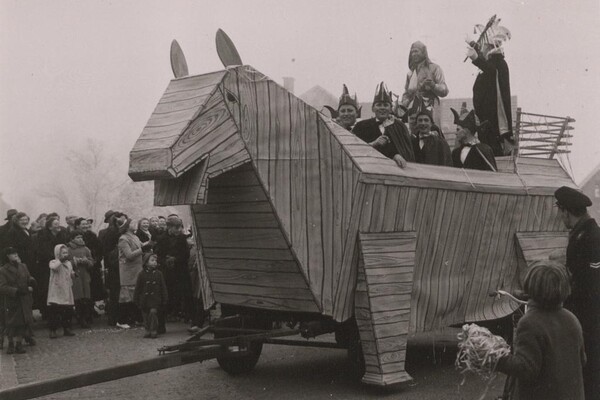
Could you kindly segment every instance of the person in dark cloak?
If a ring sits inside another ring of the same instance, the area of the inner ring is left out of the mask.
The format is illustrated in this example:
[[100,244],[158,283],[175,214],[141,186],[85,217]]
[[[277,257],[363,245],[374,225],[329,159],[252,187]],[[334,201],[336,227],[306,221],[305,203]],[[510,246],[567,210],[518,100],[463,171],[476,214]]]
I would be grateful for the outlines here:
[[5,328],[8,340],[7,354],[21,354],[26,352],[22,345],[22,338],[27,335],[33,322],[32,307],[32,293],[36,283],[29,273],[27,267],[21,261],[16,249],[10,247],[3,250],[2,267],[0,267],[0,296],[4,297]]
[[13,218],[18,212],[18,210],[14,209],[9,209],[6,216],[5,221],[7,221],[6,223],[0,226],[0,249],[2,249],[8,247],[9,245],[6,240],[7,240],[7,236],[8,232],[12,226],[12,222]]
[[587,361],[583,369],[585,400],[600,400],[600,228],[594,218],[589,215],[587,208],[593,205],[591,199],[583,193],[575,189],[564,186],[555,191],[556,205],[559,210],[559,215],[566,228],[570,230],[566,256],[566,266],[570,274],[571,294],[564,306],[574,313],[581,324]]
[[479,140],[492,148],[495,156],[502,156],[510,153],[514,144],[511,108],[511,97],[509,67],[505,60],[502,44],[506,40],[510,39],[510,33],[506,28],[499,26],[495,23],[488,30],[478,43],[471,42],[468,49],[467,56],[480,71],[474,83],[473,90],[473,103],[476,115],[482,123],[488,121],[479,134]]
[[473,169],[496,172],[497,168],[493,152],[491,148],[486,144],[479,141],[475,136],[479,128],[475,116],[474,111],[467,112],[466,109],[461,110],[463,115],[459,115],[455,110],[451,108],[455,118],[454,122],[457,126],[456,140],[460,145],[452,151],[452,159],[454,167],[468,169]]
[[367,143],[387,157],[393,159],[401,168],[405,167],[407,162],[415,162],[415,157],[410,134],[404,123],[395,117],[392,112],[393,102],[391,92],[388,92],[383,81],[377,87],[373,102],[372,110],[376,117],[361,121],[356,124],[352,131],[355,135]]
[[433,125],[433,118],[430,112],[426,110],[422,110],[416,114],[416,135],[412,138],[415,157],[417,163],[442,166],[452,166],[451,152],[448,144],[445,139],[432,129]]
[[342,94],[339,99],[339,104],[336,110],[329,106],[323,106],[329,110],[332,117],[336,122],[347,130],[351,131],[360,115],[360,108],[358,105],[356,94],[352,98],[349,94],[347,86],[344,83]]
[[[155,249],[159,261],[159,265],[165,278],[169,298],[166,313],[172,317],[182,317],[186,320],[189,320],[193,314],[192,286],[188,268],[189,255],[190,253],[186,237],[183,233],[183,222],[179,217],[171,216],[167,220],[167,234],[161,237],[157,243]],[[159,320],[159,329],[161,324]]]

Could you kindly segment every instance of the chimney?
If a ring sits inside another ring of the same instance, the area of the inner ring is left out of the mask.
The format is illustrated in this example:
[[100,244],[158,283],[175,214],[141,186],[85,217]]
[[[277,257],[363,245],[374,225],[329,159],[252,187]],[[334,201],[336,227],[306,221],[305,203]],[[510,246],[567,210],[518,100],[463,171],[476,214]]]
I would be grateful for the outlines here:
[[291,77],[283,77],[283,85],[285,89],[292,93],[294,93],[294,86],[295,78]]

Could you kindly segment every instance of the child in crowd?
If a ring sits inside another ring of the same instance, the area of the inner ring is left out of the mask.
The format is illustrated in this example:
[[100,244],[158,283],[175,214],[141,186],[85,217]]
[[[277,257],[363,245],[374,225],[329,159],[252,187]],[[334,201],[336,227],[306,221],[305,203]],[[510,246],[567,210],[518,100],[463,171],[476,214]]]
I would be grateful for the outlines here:
[[561,306],[571,291],[564,267],[552,261],[539,261],[532,265],[525,278],[524,288],[529,297],[529,308],[518,324],[512,353],[498,361],[497,370],[516,377],[516,383],[512,389],[514,398],[524,399],[565,400],[563,399],[584,400],[582,369],[585,361],[583,337],[580,323],[572,313]]
[[93,307],[91,297],[91,271],[94,266],[94,261],[90,250],[85,244],[82,230],[72,230],[70,235],[71,239],[69,243],[69,260],[71,261],[75,275],[72,288],[74,297],[76,318],[82,328],[89,328],[92,322],[92,313]]
[[56,331],[60,324],[63,328],[63,332],[64,336],[74,336],[74,333],[70,330],[73,313],[74,299],[72,287],[75,273],[69,260],[69,251],[67,246],[63,244],[59,244],[54,247],[55,259],[49,262],[50,274],[47,300],[48,310],[48,325],[50,332],[50,338],[54,340],[57,336]]
[[3,305],[4,325],[0,327],[5,329],[8,340],[7,354],[21,354],[27,352],[23,349],[22,340],[27,334],[33,321],[32,310],[32,298],[31,294],[35,285],[35,281],[31,276],[25,264],[22,263],[17,251],[15,248],[8,248],[4,250],[4,258],[0,272],[0,297],[3,297]]
[[145,253],[143,256],[143,270],[139,273],[135,287],[134,300],[142,312],[144,322],[145,332],[144,338],[156,338],[158,326],[158,314],[163,310],[167,303],[168,299],[166,285],[162,274],[157,268],[158,264],[156,255],[151,253]]

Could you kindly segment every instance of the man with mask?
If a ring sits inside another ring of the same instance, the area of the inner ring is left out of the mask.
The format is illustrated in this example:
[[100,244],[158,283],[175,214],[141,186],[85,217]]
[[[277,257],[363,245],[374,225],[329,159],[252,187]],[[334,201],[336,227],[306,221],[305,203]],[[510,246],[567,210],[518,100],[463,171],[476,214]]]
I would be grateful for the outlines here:
[[360,115],[360,110],[357,99],[356,94],[352,98],[349,94],[347,86],[344,83],[343,88],[343,92],[339,99],[338,109],[336,110],[329,106],[323,106],[329,110],[332,117],[336,122],[346,129],[351,131]]
[[437,132],[432,131],[433,121],[432,115],[426,110],[422,110],[416,114],[416,134],[413,138],[413,148],[417,163],[444,166],[452,166],[452,161],[450,148],[445,139],[438,135]]
[[355,135],[372,146],[385,156],[394,160],[402,168],[406,167],[406,162],[414,162],[415,158],[412,146],[411,137],[405,125],[399,119],[395,118],[392,112],[392,95],[387,90],[383,81],[377,87],[373,102],[372,111],[376,114],[374,118],[369,119],[358,122],[352,131]]
[[446,84],[443,72],[440,66],[430,61],[427,51],[427,47],[421,42],[418,41],[412,44],[409,55],[409,71],[406,78],[405,87],[405,91],[402,97],[401,104],[413,112],[417,112],[427,108],[432,114],[436,102],[439,102],[439,98],[447,96],[449,92],[448,88]]

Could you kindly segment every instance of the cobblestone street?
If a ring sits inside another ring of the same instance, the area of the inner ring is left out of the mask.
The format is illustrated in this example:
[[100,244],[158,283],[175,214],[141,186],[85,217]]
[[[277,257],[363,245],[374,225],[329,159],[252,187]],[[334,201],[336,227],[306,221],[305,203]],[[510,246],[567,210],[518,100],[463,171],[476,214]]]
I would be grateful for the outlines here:
[[[159,371],[47,396],[41,399],[268,399],[273,398],[320,399],[324,398],[347,399],[381,398],[392,399],[476,399],[483,393],[486,384],[472,376],[461,386],[462,377],[452,366],[452,354],[447,354],[434,365],[431,359],[433,353],[430,347],[411,349],[409,371],[416,380],[411,384],[391,390],[381,390],[352,381],[344,350],[265,345],[261,358],[255,370],[250,374],[234,377],[227,375],[214,360]],[[0,357],[0,388],[4,389],[13,386],[146,359],[158,356],[157,347],[180,342],[189,337],[184,323],[171,323],[167,325],[168,333],[155,340],[142,339],[143,328],[123,330],[107,327],[104,320],[97,320],[93,329],[75,329],[76,337],[60,337],[55,340],[49,339],[42,323],[38,322],[34,330],[38,344],[34,347],[26,346],[27,354],[9,356],[4,351]],[[504,379],[500,376],[491,387],[485,399],[492,399],[500,393]]]

